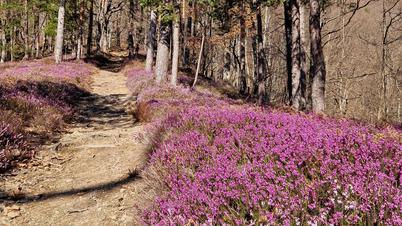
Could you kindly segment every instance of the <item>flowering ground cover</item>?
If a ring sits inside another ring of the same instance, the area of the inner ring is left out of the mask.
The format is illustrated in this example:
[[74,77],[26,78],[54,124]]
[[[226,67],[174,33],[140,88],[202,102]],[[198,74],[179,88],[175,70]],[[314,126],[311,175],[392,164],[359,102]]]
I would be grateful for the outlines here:
[[150,122],[158,140],[152,152],[144,174],[163,187],[158,192],[151,207],[144,210],[142,216],[145,224],[156,225],[273,225],[371,225],[375,224],[394,225],[402,225],[402,137],[400,129],[390,128],[382,128],[348,120],[327,118],[315,115],[291,113],[239,104],[229,100],[191,91],[184,87],[173,88],[167,85],[156,85],[152,80],[152,76],[139,69],[126,70],[129,77],[128,86],[137,97],[136,115],[138,119]]
[[28,61],[12,62],[6,63],[0,66],[1,70],[0,73],[0,77],[18,77],[19,79],[26,78],[32,79],[36,79],[40,77],[45,77],[53,79],[59,78],[62,79],[67,79],[71,81],[73,79],[82,79],[89,76],[93,70],[92,68],[88,67],[85,63],[81,62],[72,61],[68,62],[63,62],[57,65],[53,64],[53,59],[44,59],[40,60]]
[[40,138],[48,138],[54,133],[61,130],[65,126],[65,122],[72,118],[74,111],[74,105],[77,98],[83,95],[88,95],[86,89],[90,83],[90,75],[94,73],[94,69],[82,63],[69,62],[65,62],[59,65],[54,65],[50,59],[13,63],[7,63],[0,66],[0,172],[8,169],[21,160],[26,159],[32,156]]

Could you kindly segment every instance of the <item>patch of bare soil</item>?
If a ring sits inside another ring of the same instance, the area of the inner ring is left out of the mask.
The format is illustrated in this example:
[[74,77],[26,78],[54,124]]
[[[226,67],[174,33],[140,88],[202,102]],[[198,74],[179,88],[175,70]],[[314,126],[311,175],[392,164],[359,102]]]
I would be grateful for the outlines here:
[[70,128],[68,133],[62,136],[58,143],[45,146],[35,159],[30,165],[15,172],[0,177],[0,225],[134,225],[135,211],[133,207],[136,203],[135,197],[141,197],[140,193],[144,191],[144,183],[137,172],[146,163],[147,142],[141,142],[133,138],[134,134],[143,130],[143,126],[136,124],[131,116],[125,112],[124,101],[129,91],[125,87],[126,77],[120,73],[101,71],[98,75],[94,76],[93,91],[92,95],[83,99],[81,103],[81,119]]

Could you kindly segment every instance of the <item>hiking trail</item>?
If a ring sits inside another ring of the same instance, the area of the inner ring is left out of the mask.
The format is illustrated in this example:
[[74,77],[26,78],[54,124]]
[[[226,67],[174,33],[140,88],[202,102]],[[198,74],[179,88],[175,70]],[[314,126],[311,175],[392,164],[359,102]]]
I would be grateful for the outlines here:
[[134,134],[143,130],[143,126],[136,124],[132,116],[126,113],[124,102],[129,92],[126,86],[126,77],[122,73],[99,70],[99,73],[93,76],[92,95],[83,98],[79,104],[80,112],[80,121],[73,124],[57,143],[43,146],[32,162],[30,167],[20,169],[14,174],[0,177],[1,186],[0,193],[0,208],[4,208],[0,213],[0,225],[133,225],[135,198],[141,190],[142,182],[137,171],[146,163],[146,154],[148,145],[144,142],[139,142],[134,139]]

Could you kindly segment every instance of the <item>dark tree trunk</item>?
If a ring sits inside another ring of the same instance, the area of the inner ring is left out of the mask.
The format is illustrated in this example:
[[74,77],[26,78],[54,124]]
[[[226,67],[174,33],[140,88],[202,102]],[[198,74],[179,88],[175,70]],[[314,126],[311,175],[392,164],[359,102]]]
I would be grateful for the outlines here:
[[[240,30],[239,57],[240,64],[239,67],[239,88],[240,94],[246,94],[247,92],[247,85],[246,64],[246,28],[245,19],[243,15],[241,15],[240,18]],[[243,10],[244,6],[242,2],[242,8]],[[244,11],[242,10],[242,14]]]
[[291,4],[293,0],[289,0],[284,2],[284,11],[285,29],[286,49],[286,58],[287,78],[287,99],[289,103],[292,96],[292,8]]
[[130,59],[134,59],[136,56],[136,50],[134,42],[135,28],[134,29],[135,11],[135,0],[130,0],[129,3],[129,18],[130,24],[129,22],[128,37],[128,43],[129,57]]
[[257,8],[256,21],[257,28],[256,41],[257,52],[256,63],[256,67],[255,72],[256,70],[257,85],[256,89],[258,97],[258,101],[260,105],[269,103],[269,93],[267,93],[266,84],[267,76],[271,76],[267,74],[266,55],[263,40],[263,27],[261,10]]
[[94,0],[91,0],[89,12],[89,19],[88,28],[87,45],[87,56],[90,56],[91,54],[92,45],[93,33],[93,14],[94,4]]
[[294,0],[291,5],[292,11],[292,55],[291,53],[292,61],[292,75],[291,90],[291,94],[290,103],[293,108],[297,110],[301,110],[304,105],[304,101],[303,97],[305,86],[304,87],[305,79],[305,72],[303,72],[302,64],[304,66],[303,59],[305,62],[305,57],[303,51],[301,43],[300,8],[300,4],[301,4],[300,0]]
[[77,49],[76,56],[77,59],[81,59],[82,58],[83,48],[83,34],[84,30],[83,26],[84,22],[84,12],[85,14],[84,5],[84,1],[82,0],[79,3],[79,21],[80,25],[78,31]]
[[186,66],[188,62],[187,61],[188,56],[187,55],[188,50],[187,47],[187,43],[188,25],[187,10],[187,8],[188,4],[186,0],[182,0],[182,12],[183,28],[182,33],[183,37],[182,56],[182,62],[183,66]]

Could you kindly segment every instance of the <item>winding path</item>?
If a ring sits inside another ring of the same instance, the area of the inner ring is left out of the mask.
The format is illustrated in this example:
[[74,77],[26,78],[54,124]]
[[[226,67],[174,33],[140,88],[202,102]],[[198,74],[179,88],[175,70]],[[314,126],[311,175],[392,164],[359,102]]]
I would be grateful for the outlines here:
[[[144,142],[137,141],[133,138],[135,133],[143,130],[142,126],[134,123],[133,118],[125,112],[124,101],[128,93],[125,83],[127,78],[122,74],[101,70],[98,75],[94,75],[93,94],[80,102],[81,114],[80,122],[73,125],[69,132],[63,135],[57,144],[45,146],[33,162],[35,166],[20,170],[17,174],[3,178],[1,184],[0,199],[11,200],[0,205],[4,209],[0,213],[0,225],[122,225],[134,225],[134,205],[143,185],[141,178],[137,175],[137,170],[143,166],[148,145]],[[6,194],[13,197],[4,197]]]

